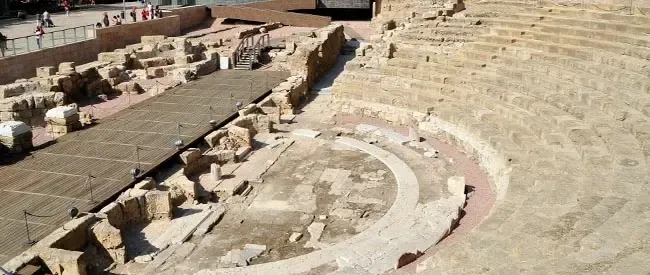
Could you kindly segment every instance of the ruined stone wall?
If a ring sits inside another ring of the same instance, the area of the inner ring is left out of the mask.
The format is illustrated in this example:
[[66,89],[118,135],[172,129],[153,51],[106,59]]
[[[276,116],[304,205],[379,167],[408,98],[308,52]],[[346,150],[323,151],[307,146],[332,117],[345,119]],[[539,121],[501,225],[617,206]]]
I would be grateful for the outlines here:
[[180,17],[180,27],[181,31],[200,25],[204,21],[210,17],[210,10],[205,6],[199,5],[201,6],[192,6],[179,8],[171,10],[170,14],[175,15]]
[[291,72],[291,75],[303,75],[307,78],[308,87],[310,87],[335,64],[341,49],[345,42],[344,29],[342,25],[334,24],[314,31],[306,33],[296,34],[286,38],[286,48],[282,55],[278,56],[278,62],[287,61],[279,65]]
[[241,6],[217,6],[211,8],[213,18],[228,18],[246,20],[261,22],[279,22],[288,25],[304,27],[322,27],[328,25],[332,19],[328,17],[296,13],[273,10],[265,9],[252,8]]
[[178,36],[181,30],[180,16],[174,15],[175,16],[163,17],[165,18],[144,21],[134,24],[128,24],[97,29],[96,32],[97,40],[99,40],[99,52],[107,52],[115,49],[122,48],[128,45],[139,43],[142,36],[153,35]]
[[256,2],[252,3],[242,4],[244,6],[261,9],[277,10],[282,11],[296,10],[305,9],[316,9],[316,1],[312,0],[269,0],[271,1]]
[[140,43],[140,36],[152,35],[180,36],[181,30],[198,25],[208,18],[208,14],[200,12],[203,7],[204,6],[174,9],[170,12],[174,15],[159,19],[144,21],[140,21],[136,23],[97,29],[95,39],[72,43],[15,56],[0,58],[0,84],[10,83],[22,78],[29,78],[35,75],[36,67],[55,66],[62,62],[74,62],[78,64],[90,62],[96,60],[97,54],[125,47],[126,45]]
[[47,66],[57,66],[60,62],[72,61],[80,63],[89,62],[95,60],[99,51],[99,45],[100,41],[97,39],[88,40],[59,46],[51,48],[46,48],[39,51],[4,58],[0,58],[0,84],[10,83],[21,78],[28,78],[35,75],[36,68]]

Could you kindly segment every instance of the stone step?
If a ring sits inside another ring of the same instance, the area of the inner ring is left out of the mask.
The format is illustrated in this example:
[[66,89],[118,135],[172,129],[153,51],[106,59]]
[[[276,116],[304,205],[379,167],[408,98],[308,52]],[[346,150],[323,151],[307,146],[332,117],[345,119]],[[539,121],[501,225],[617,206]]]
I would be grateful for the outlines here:
[[647,26],[650,25],[650,17],[644,16],[631,15],[609,12],[603,12],[591,10],[584,10],[569,8],[555,7],[536,8],[526,8],[526,12],[543,15],[561,16],[563,17],[610,21],[615,21],[627,24]]
[[650,47],[650,36],[641,36],[618,32],[604,30],[584,28],[583,27],[562,25],[548,24],[553,22],[546,22],[538,21],[534,22],[528,21],[511,20],[506,18],[486,18],[482,20],[488,25],[493,26],[498,26],[517,29],[531,29],[547,33],[561,34],[596,39],[633,45],[643,47]]
[[551,24],[582,27],[583,28],[603,30],[640,35],[645,36],[650,34],[650,26],[634,25],[623,23],[600,20],[587,19],[576,17],[566,17],[550,15],[527,14],[524,13],[520,14],[512,14],[507,17],[518,20],[533,21],[538,21]]
[[[552,53],[543,52],[527,48],[515,47],[510,46],[507,50],[500,51],[500,52],[521,60],[530,60],[542,64],[546,64],[550,66],[556,66],[574,72],[582,72],[586,74],[592,75],[596,78],[601,78],[616,82],[623,84],[622,87],[631,87],[632,89],[650,92],[650,84],[646,80],[647,77],[642,75],[615,67],[603,65],[592,61],[588,61]],[[486,42],[479,42],[477,43],[467,44],[463,49],[476,53],[471,57],[481,60],[488,61],[497,57],[495,53],[486,52],[485,48],[493,48],[501,45],[479,45],[484,43],[491,44]],[[474,51],[477,47],[481,51]]]
[[[567,88],[565,93],[575,94],[578,101],[589,102],[594,98],[600,101],[606,100],[607,105],[593,106],[601,109],[605,106],[616,117],[621,117],[621,112],[632,111],[627,109],[627,105],[634,107],[639,117],[650,115],[649,111],[644,109],[650,102],[650,94],[637,92],[641,89],[648,89],[647,86],[643,88],[635,87],[631,87],[624,81],[602,80],[595,76],[590,75],[582,71],[574,70],[569,70],[568,68],[534,61],[523,60],[509,55],[505,51],[501,54],[491,54],[487,59],[483,53],[466,49],[459,54],[468,59],[477,59],[499,65],[491,70],[499,70],[513,68],[521,69],[530,71],[530,74],[543,75],[549,80],[560,79],[571,82],[576,85],[560,86],[560,88]],[[646,114],[639,114],[644,111]],[[591,89],[582,88],[587,87]]]
[[599,63],[605,65],[609,65],[633,72],[641,73],[643,75],[650,75],[650,67],[646,66],[647,61],[636,58],[612,54],[613,53],[591,51],[587,48],[573,46],[546,41],[525,38],[521,36],[517,37],[497,36],[489,35],[491,36],[482,36],[477,40],[483,42],[488,42],[495,45],[500,45],[504,51],[508,47],[516,47],[534,49],[543,52],[547,52]]
[[626,44],[576,36],[540,32],[533,29],[527,29],[525,30],[502,27],[495,27],[491,29],[491,33],[493,34],[511,37],[523,37],[530,39],[553,42],[565,45],[570,45],[580,47],[584,47],[596,49],[613,53],[619,55],[623,55],[646,60],[650,59],[650,48],[642,47]]

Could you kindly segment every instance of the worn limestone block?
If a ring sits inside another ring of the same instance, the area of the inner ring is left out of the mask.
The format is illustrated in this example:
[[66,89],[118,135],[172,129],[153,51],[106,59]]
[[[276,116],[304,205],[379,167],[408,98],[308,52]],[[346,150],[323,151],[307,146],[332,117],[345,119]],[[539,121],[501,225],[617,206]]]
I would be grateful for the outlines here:
[[91,230],[92,232],[92,236],[97,245],[106,252],[112,258],[115,263],[122,264],[126,263],[126,249],[119,229],[112,226],[109,222],[105,221],[100,221],[93,226]]
[[64,74],[76,72],[76,66],[75,62],[63,62],[59,64],[58,71],[59,74]]
[[190,70],[194,75],[199,76],[210,74],[218,69],[218,60],[214,59],[209,59],[211,60],[204,60],[188,64]]
[[148,177],[139,182],[134,185],[134,189],[150,190],[155,189],[156,185],[156,181],[151,177]]
[[170,193],[166,191],[161,191],[153,190],[145,194],[145,211],[146,219],[150,221],[153,220],[170,220],[172,217],[172,206]]
[[464,196],[465,194],[465,178],[462,176],[453,176],[447,179],[447,189],[451,194],[455,196],[460,195]]
[[53,232],[40,240],[35,246],[42,247],[48,247],[69,250],[81,250],[88,244],[89,236],[89,227],[99,219],[93,214],[82,214],[64,224],[63,226],[58,228]]
[[123,82],[114,87],[114,90],[122,94],[141,94],[145,92],[143,88],[140,85],[140,84],[134,81],[129,81],[127,82]]
[[84,252],[42,247],[34,248],[34,249],[38,256],[45,264],[52,273],[52,274],[71,275],[86,275],[86,258]]
[[56,68],[52,66],[47,66],[43,67],[39,67],[36,69],[36,73],[37,77],[46,78],[55,74],[56,74]]
[[188,64],[192,62],[192,55],[188,55],[182,54],[183,55],[178,55],[174,56],[174,64]]
[[202,51],[201,58],[204,60],[214,60],[218,61],[219,59],[219,53],[218,51],[213,49],[210,49],[203,52]]
[[185,175],[181,175],[176,181],[177,186],[181,189],[186,198],[191,199],[192,199],[196,198],[197,192],[197,184],[193,181],[189,180]]
[[146,59],[156,57],[157,51],[156,51],[153,49],[137,49],[139,50],[135,50],[131,55],[131,59]]
[[103,78],[107,78],[105,79],[117,77],[120,73],[124,71],[125,67],[120,65],[110,65],[112,66],[107,66],[98,70],[98,74]]
[[200,149],[196,148],[188,148],[186,151],[182,152],[179,156],[183,164],[187,165],[192,163],[195,162],[201,158],[201,153]]
[[15,83],[3,85],[0,85],[0,99],[5,98],[16,96],[26,93],[31,92],[37,91],[39,87],[38,83],[34,82],[21,82],[19,83]]
[[218,145],[219,141],[222,137],[227,136],[228,133],[226,129],[220,129],[215,131],[214,131],[207,135],[206,135],[204,139],[208,145],[212,148]]
[[210,166],[210,171],[211,179],[215,181],[220,180],[222,177],[222,173],[221,166],[215,163],[212,163]]
[[4,122],[0,123],[0,136],[11,137],[15,137],[31,131],[31,128],[23,122],[15,121],[6,121],[8,122]]
[[135,223],[140,221],[144,218],[142,214],[143,214],[143,209],[144,205],[141,205],[141,201],[136,197],[129,197],[120,202],[124,216],[125,223]]
[[167,36],[161,35],[150,35],[148,36],[141,36],[141,43],[144,44],[156,44],[165,41],[166,37]]
[[[77,121],[78,119],[78,113],[77,108],[76,108],[69,106],[61,106],[50,109],[46,112],[45,117],[49,119],[59,119],[76,118]],[[75,120],[71,119],[70,120],[66,120],[66,122]]]
[[10,153],[21,153],[29,150],[33,148],[32,139],[33,135],[30,127],[23,122],[17,121],[8,121],[6,122],[0,123],[0,151],[3,146]]
[[192,54],[193,52],[193,47],[191,43],[187,38],[183,37],[175,37],[173,38],[174,48],[185,53],[186,54]]
[[207,162],[214,163],[222,163],[220,164],[226,163],[231,161],[235,161],[235,153],[237,153],[233,150],[215,150],[213,149],[204,153],[203,157]]
[[228,128],[228,136],[232,138],[241,146],[252,146],[252,136],[250,130],[246,128],[241,127],[234,125],[232,125],[232,126]]
[[130,58],[130,53],[126,52],[103,52],[98,54],[98,61],[101,62],[109,62],[111,63],[125,65],[129,63],[131,59]]
[[240,147],[235,153],[235,161],[240,162],[241,162],[246,159],[246,158],[251,151],[253,149],[249,146],[243,146],[245,147]]
[[105,214],[107,218],[106,218],[109,223],[113,226],[119,229],[122,228],[123,225],[125,221],[123,212],[120,204],[119,204],[115,202],[111,202],[100,210],[99,213],[101,213]]
[[164,77],[168,75],[172,75],[173,71],[179,68],[179,66],[177,65],[166,65],[168,66],[155,67],[151,67],[146,69],[146,75],[151,78],[157,78]]
[[172,78],[181,82],[182,83],[186,83],[197,78],[195,72],[189,68],[179,68],[174,70],[171,74]]
[[146,68],[155,67],[165,66],[168,65],[173,64],[174,60],[172,58],[162,57],[155,57],[151,58],[143,59],[138,60],[138,61],[139,68],[148,69]]

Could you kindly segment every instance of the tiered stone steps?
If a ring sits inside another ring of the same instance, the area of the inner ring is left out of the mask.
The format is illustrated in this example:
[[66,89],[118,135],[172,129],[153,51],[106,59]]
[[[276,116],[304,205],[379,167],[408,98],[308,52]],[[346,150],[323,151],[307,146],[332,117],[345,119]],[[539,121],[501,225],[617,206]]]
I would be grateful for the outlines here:
[[[334,84],[333,94],[336,98],[366,101],[430,114],[437,132],[477,158],[494,179],[497,192],[507,189],[505,196],[498,192],[498,202],[490,217],[469,236],[437,252],[424,264],[427,274],[506,274],[541,273],[571,274],[586,273],[635,274],[635,270],[645,272],[650,269],[644,258],[650,256],[650,248],[644,240],[650,239],[649,221],[641,213],[650,212],[650,198],[647,194],[649,180],[650,130],[650,18],[564,8],[536,8],[530,0],[512,7],[508,3],[468,4],[462,18],[448,17],[444,22],[413,20],[404,30],[396,30],[392,37],[396,50],[388,60],[367,67],[361,66],[368,58],[351,62]],[[456,41],[457,51],[448,51],[449,46],[417,41],[437,42],[447,35],[453,40],[456,33],[470,39]],[[506,165],[501,169],[486,160],[491,147]],[[510,181],[502,181],[505,173]]]

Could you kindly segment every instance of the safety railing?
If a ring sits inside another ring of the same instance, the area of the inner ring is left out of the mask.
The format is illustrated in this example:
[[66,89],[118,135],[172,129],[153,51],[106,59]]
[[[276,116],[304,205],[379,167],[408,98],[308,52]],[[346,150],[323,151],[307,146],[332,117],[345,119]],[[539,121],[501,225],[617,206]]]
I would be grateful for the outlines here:
[[257,61],[260,54],[262,50],[263,50],[270,46],[270,35],[267,33],[265,33],[259,36],[257,41],[255,44],[252,55],[250,65],[249,63],[249,68],[251,71],[256,60]]
[[4,52],[0,52],[0,58],[4,57],[17,55],[37,51],[46,48],[50,48],[63,45],[95,38],[95,28],[92,24],[48,32],[45,28],[45,33],[41,35],[34,34],[27,36],[7,39],[4,44],[0,46],[4,48]]
[[254,44],[254,35],[250,35],[248,36],[243,38],[238,45],[234,52],[233,59],[233,66],[236,66],[239,62],[243,55],[246,51],[246,49],[252,47]]

